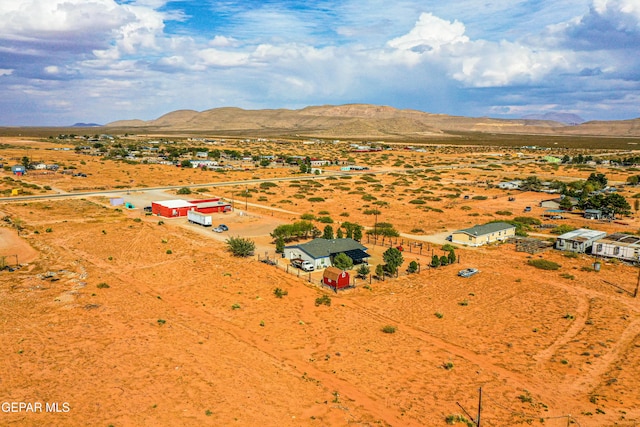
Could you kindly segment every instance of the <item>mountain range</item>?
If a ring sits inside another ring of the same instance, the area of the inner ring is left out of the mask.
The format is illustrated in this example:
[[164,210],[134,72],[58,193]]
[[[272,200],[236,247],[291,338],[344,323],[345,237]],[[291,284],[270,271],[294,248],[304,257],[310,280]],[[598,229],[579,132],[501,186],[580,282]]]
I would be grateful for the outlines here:
[[398,140],[423,140],[435,137],[443,137],[461,132],[501,133],[508,134],[589,135],[640,137],[640,118],[620,121],[593,121],[585,122],[578,116],[562,113],[550,113],[518,119],[499,119],[484,117],[469,117],[435,114],[414,110],[366,104],[311,106],[297,110],[281,109],[246,110],[233,107],[216,108],[200,112],[193,110],[179,110],[168,113],[154,120],[122,120],[106,124],[106,128],[130,129],[137,132],[206,132],[231,135],[250,133],[257,136],[297,136],[327,138],[356,138]]

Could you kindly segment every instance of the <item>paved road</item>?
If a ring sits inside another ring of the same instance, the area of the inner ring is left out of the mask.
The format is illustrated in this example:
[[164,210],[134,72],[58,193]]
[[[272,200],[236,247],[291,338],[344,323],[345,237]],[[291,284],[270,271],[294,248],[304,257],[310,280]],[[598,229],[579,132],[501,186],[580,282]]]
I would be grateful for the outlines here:
[[264,182],[277,182],[307,180],[321,180],[333,176],[337,177],[342,176],[349,176],[360,175],[365,173],[374,174],[384,174],[388,171],[367,171],[365,172],[352,172],[348,173],[340,172],[327,172],[323,175],[303,176],[281,177],[275,178],[255,179],[236,181],[228,181],[197,184],[162,186],[156,187],[144,187],[125,189],[102,190],[98,191],[80,192],[63,192],[56,194],[47,194],[7,197],[0,198],[0,202],[20,202],[38,200],[70,198],[96,196],[120,195],[124,193],[146,192],[153,191],[177,190],[181,188],[197,188],[237,186],[258,184]]

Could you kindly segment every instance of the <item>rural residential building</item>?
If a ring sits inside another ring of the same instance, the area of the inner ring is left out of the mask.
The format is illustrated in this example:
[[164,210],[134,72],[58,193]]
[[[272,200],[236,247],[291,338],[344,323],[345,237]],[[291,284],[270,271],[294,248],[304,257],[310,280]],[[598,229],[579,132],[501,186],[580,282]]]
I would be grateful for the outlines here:
[[515,180],[513,181],[501,182],[496,186],[501,189],[514,190],[519,189],[523,181],[519,180]]
[[217,161],[209,160],[190,160],[190,163],[193,168],[202,168],[218,166],[218,162]]
[[596,220],[602,219],[603,215],[602,211],[598,209],[586,209],[583,215],[585,219],[598,219]]
[[[556,210],[561,209],[561,203],[566,196],[562,196],[556,198],[544,200],[539,203],[539,206],[544,208]],[[572,207],[577,206],[578,200],[570,196],[568,199]]]
[[516,226],[503,222],[498,222],[481,225],[477,225],[471,228],[454,231],[451,236],[451,242],[469,246],[479,246],[499,241],[503,241],[507,239],[515,236]]
[[586,229],[581,228],[558,236],[556,241],[555,248],[559,250],[581,253],[590,253],[593,245],[595,241],[606,236],[606,233],[601,231]]
[[310,166],[315,167],[317,167],[329,165],[331,164],[331,161],[329,160],[311,159],[310,162]]
[[24,166],[22,165],[15,165],[11,167],[11,170],[14,175],[21,176],[25,174],[26,170]]
[[316,269],[328,267],[332,265],[333,256],[344,253],[352,259],[355,264],[363,263],[370,257],[367,253],[367,248],[358,242],[350,238],[334,239],[330,240],[321,238],[317,238],[309,242],[295,245],[285,246],[284,251],[284,257],[290,259],[295,259],[299,258],[311,262]]
[[323,275],[323,283],[326,285],[335,289],[342,289],[346,288],[350,286],[350,277],[349,273],[338,268],[334,267],[329,267],[324,270]]
[[596,240],[593,245],[592,254],[594,255],[619,259],[627,261],[640,261],[640,237],[621,233],[614,233],[603,238]]

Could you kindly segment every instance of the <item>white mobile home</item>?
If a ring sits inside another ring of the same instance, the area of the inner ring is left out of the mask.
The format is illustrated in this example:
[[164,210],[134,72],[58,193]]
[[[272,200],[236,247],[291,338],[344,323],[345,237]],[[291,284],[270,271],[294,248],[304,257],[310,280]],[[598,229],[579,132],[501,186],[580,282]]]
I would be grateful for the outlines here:
[[629,235],[622,233],[614,233],[598,240],[594,242],[592,253],[594,255],[613,258],[616,258],[628,261],[640,261],[640,236]]

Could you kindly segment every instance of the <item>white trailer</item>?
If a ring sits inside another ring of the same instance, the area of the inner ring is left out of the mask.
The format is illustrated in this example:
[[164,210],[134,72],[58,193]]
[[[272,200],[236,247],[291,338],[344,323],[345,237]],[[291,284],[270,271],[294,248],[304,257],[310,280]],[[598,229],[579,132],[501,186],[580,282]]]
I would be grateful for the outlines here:
[[212,226],[212,216],[210,215],[205,215],[199,212],[193,211],[188,211],[187,213],[187,217],[189,222],[198,224],[203,226],[208,227]]

